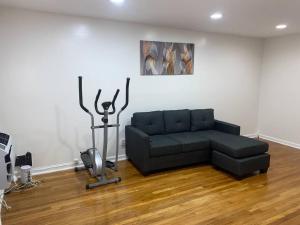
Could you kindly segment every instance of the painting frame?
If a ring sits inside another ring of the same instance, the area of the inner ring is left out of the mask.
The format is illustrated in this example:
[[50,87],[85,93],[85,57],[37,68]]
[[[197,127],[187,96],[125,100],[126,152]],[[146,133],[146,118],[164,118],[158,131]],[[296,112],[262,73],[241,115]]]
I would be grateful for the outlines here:
[[157,41],[141,40],[140,43],[140,72],[142,76],[161,75],[161,76],[168,75],[194,75],[194,63],[195,45],[192,43],[166,42]]

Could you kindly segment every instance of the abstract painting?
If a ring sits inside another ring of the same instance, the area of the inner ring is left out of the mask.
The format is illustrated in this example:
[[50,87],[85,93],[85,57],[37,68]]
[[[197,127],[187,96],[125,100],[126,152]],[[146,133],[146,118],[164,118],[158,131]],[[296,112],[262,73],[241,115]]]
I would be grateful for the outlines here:
[[140,65],[141,75],[192,75],[194,72],[194,44],[188,43],[159,42],[157,41],[145,41],[141,40],[140,43]]

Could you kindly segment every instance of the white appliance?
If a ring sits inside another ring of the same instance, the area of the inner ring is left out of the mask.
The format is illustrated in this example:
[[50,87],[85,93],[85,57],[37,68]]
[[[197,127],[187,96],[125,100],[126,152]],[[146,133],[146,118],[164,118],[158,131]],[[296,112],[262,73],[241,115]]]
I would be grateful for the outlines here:
[[0,190],[3,190],[9,187],[14,178],[14,168],[15,156],[13,151],[12,142],[11,136],[7,134],[1,133],[0,134]]

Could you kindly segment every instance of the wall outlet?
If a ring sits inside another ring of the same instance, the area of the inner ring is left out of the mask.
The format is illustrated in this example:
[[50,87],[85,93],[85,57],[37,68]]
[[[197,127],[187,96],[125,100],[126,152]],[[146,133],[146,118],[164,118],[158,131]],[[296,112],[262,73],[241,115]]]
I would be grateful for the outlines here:
[[126,146],[126,141],[127,140],[123,139],[121,141],[121,146],[124,147]]

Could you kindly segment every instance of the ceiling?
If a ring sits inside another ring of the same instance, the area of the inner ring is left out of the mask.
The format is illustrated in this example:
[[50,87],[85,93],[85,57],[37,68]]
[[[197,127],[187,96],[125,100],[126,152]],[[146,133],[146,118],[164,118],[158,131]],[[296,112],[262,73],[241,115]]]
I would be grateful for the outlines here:
[[[0,6],[9,6],[42,11],[59,13],[71,15],[85,16],[133,22],[192,30],[197,31],[203,31],[232,34],[257,37],[268,37],[296,33],[300,32],[300,0],[127,0],[121,5],[114,5],[108,0],[0,0]],[[209,15],[217,11],[223,12],[224,19],[217,21],[211,21]],[[275,26],[280,23],[284,23],[288,24],[288,28],[284,30],[276,30]]]

